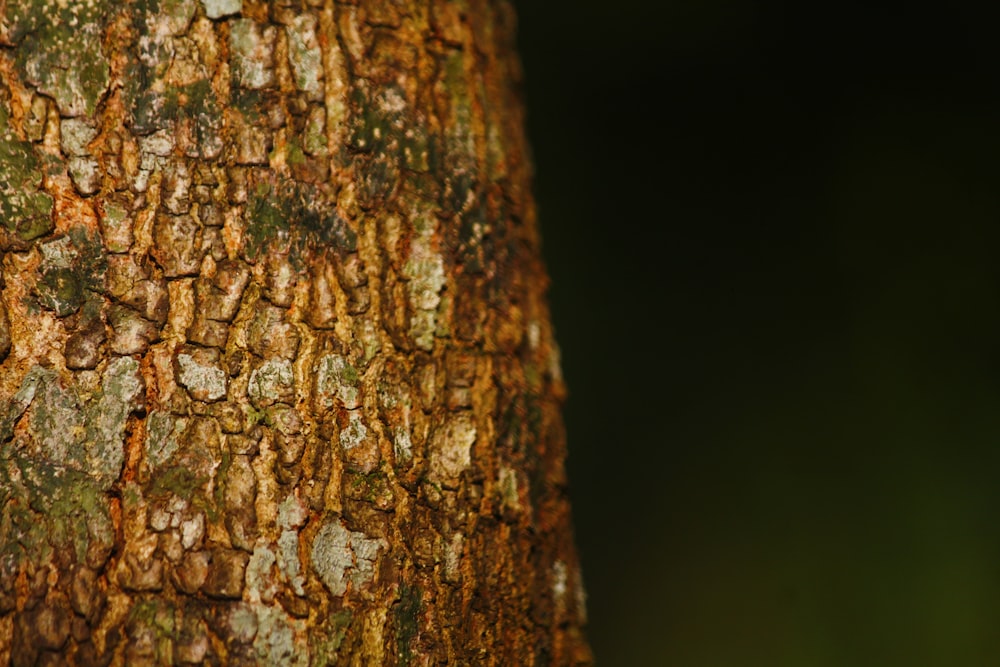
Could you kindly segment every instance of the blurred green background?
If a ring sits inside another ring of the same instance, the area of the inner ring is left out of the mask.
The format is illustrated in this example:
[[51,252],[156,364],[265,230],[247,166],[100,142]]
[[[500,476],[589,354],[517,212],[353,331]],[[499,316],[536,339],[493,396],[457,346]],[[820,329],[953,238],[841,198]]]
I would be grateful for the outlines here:
[[589,599],[590,637],[600,665],[860,667],[1000,665],[1000,349],[1000,47],[997,12],[981,3],[883,7],[873,3],[746,2],[740,0],[524,2],[517,3],[545,256],[553,279],[550,296],[571,397],[566,408],[571,489]]

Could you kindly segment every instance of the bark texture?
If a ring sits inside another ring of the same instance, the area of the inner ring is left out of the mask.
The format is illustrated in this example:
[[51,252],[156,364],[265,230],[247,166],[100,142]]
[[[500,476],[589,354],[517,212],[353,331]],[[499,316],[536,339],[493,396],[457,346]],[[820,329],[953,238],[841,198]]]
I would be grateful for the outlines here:
[[368,1],[113,0],[0,0],[0,359],[0,664],[90,665],[581,664],[590,660],[581,632],[585,610],[565,491],[558,359],[549,322],[519,98],[513,15],[506,2],[423,0]]

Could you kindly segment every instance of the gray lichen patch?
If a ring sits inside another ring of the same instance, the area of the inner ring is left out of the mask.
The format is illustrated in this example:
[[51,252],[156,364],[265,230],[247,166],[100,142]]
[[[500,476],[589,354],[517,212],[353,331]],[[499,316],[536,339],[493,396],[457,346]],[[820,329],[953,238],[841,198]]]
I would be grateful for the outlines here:
[[177,359],[179,371],[178,376],[178,382],[187,389],[193,399],[203,401],[216,401],[226,396],[227,381],[225,372],[219,367],[201,362],[190,354],[183,353],[178,355]]
[[87,429],[87,460],[89,472],[99,481],[101,488],[108,489],[117,478],[124,462],[124,441],[127,416],[142,407],[141,399],[145,389],[138,362],[130,357],[120,357],[111,361],[104,373],[101,394],[96,403],[91,403],[86,411]]
[[165,130],[161,130],[152,134],[145,136],[139,138],[139,144],[140,152],[143,156],[160,157],[167,157],[171,155],[175,144],[175,140],[171,133]]
[[202,0],[207,17],[211,19],[217,19],[236,14],[242,10],[242,0]]
[[368,430],[364,422],[363,415],[358,411],[350,411],[347,415],[347,420],[345,425],[341,428],[340,435],[340,442],[345,452],[349,452],[363,445],[368,437]]
[[146,420],[146,459],[150,466],[155,469],[165,463],[178,450],[178,437],[186,429],[188,419],[176,417],[172,414],[158,411],[151,411]]
[[112,361],[105,370],[101,388],[96,398],[84,405],[74,384],[64,388],[55,372],[39,369],[26,378],[20,403],[26,399],[31,403],[30,428],[38,455],[56,464],[76,469],[89,474],[101,489],[109,489],[118,476],[124,461],[124,436],[127,417],[132,412],[141,408],[140,398],[144,389],[137,360],[129,358],[119,358]]
[[384,539],[370,538],[363,533],[348,530],[339,519],[333,518],[323,525],[313,539],[311,551],[311,563],[313,569],[332,595],[339,597],[344,596],[350,584],[352,591],[356,592],[374,579],[376,563],[380,549],[388,547]]
[[306,651],[301,650],[300,642],[306,639],[306,620],[291,618],[281,607],[265,606],[256,606],[258,631],[254,641],[254,647],[260,664],[286,665],[290,667],[306,667],[309,663],[309,657]]
[[33,435],[32,442],[38,447],[37,454],[52,462],[80,469],[85,465],[80,445],[84,431],[82,407],[74,388],[63,388],[55,371],[36,367],[37,387],[34,391],[29,424]]
[[271,545],[259,539],[246,565],[245,578],[246,583],[244,596],[248,603],[246,611],[253,615],[241,615],[230,621],[239,634],[248,640],[252,638],[255,652],[262,664],[300,665],[304,667],[309,663],[308,655],[297,649],[305,638],[306,622],[302,619],[292,618],[277,605],[275,599],[279,590],[279,581],[274,575],[278,559]]
[[72,243],[71,239],[67,236],[63,236],[41,244],[38,247],[41,257],[41,266],[43,270],[47,268],[69,268],[78,257],[78,253]]
[[278,590],[277,583],[272,575],[273,568],[276,562],[276,557],[272,547],[263,540],[258,540],[249,559],[246,570],[246,590],[248,601],[255,606],[272,603]]
[[292,362],[284,359],[270,359],[251,372],[248,387],[248,394],[251,401],[258,408],[270,406],[278,402],[291,402],[294,397],[294,376]]
[[277,522],[278,526],[284,530],[290,530],[299,528],[304,525],[308,516],[308,512],[302,501],[297,495],[293,493],[288,496],[278,507]]
[[295,530],[283,530],[278,539],[278,550],[277,559],[278,565],[288,583],[296,595],[305,596],[304,584],[305,580],[301,573],[301,567],[299,559],[299,533]]
[[322,92],[322,56],[316,33],[316,20],[312,15],[305,14],[296,16],[286,28],[289,45],[288,57],[294,76],[295,83],[298,89],[314,97],[318,97]]
[[97,137],[97,127],[86,119],[78,118],[66,118],[60,124],[60,146],[65,156],[85,156],[90,154],[87,146]]
[[467,412],[448,415],[446,422],[435,431],[431,437],[430,468],[430,478],[448,488],[455,488],[462,472],[468,468],[471,463],[471,449],[477,437],[477,430],[472,413]]
[[437,247],[435,236],[436,222],[430,213],[422,212],[414,223],[417,231],[411,241],[409,254],[403,269],[404,276],[409,279],[408,285],[409,299],[411,307],[410,334],[419,349],[433,350],[434,337],[437,326],[437,310],[441,303],[441,294],[446,282],[444,259]]
[[315,392],[316,408],[321,410],[335,407],[338,403],[348,410],[353,410],[361,406],[360,393],[360,378],[358,372],[344,356],[333,354],[322,356],[316,363],[316,385]]
[[271,86],[274,82],[274,48],[275,30],[272,26],[266,28],[252,19],[238,19],[231,22],[230,33],[230,43],[233,71],[237,82],[245,88],[259,89]]

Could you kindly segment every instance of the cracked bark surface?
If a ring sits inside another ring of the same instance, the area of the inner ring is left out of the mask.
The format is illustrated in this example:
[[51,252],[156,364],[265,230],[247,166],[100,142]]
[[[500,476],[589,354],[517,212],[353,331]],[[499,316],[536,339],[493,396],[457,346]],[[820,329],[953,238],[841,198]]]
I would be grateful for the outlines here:
[[588,664],[582,583],[572,538],[564,470],[565,442],[559,408],[564,391],[547,307],[514,51],[515,18],[506,2],[139,0],[129,3],[20,0],[0,4],[0,665],[153,665]]

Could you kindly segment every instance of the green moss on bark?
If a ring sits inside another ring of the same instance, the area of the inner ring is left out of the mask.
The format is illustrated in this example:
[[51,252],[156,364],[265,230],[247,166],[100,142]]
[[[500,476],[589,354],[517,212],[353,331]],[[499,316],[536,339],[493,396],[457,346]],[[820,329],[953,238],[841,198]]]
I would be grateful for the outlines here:
[[107,0],[92,0],[85,2],[58,2],[51,0],[7,3],[8,37],[12,42],[21,42],[17,51],[16,63],[25,79],[55,100],[61,115],[69,117],[93,115],[110,82],[109,63],[102,50],[103,29],[111,15],[112,4]]
[[0,99],[0,223],[9,231],[15,233],[22,241],[29,241],[49,233],[55,227],[52,218],[53,198],[40,190],[42,179],[42,163],[32,144],[21,139],[10,125],[8,110]]

